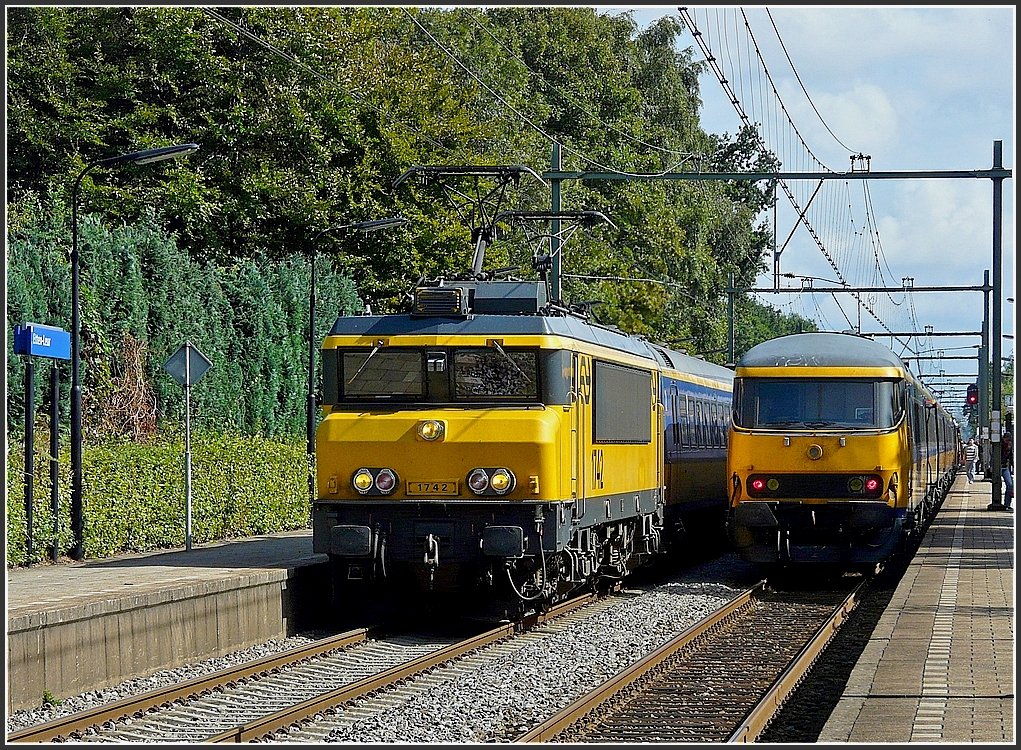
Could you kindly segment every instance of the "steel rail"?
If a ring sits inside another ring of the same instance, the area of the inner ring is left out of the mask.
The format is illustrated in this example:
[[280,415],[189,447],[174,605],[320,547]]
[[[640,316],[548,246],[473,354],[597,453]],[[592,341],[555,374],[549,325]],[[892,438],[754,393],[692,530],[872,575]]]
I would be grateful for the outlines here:
[[858,603],[862,590],[867,584],[867,579],[857,586],[834,611],[828,620],[816,632],[812,638],[792,661],[760,700],[748,713],[739,726],[725,742],[731,743],[756,741],[766,727],[811,668],[817,658]]
[[298,723],[330,708],[366,695],[386,686],[415,675],[516,634],[537,624],[541,624],[602,598],[600,594],[588,594],[559,604],[544,613],[532,614],[518,622],[511,622],[447,647],[350,684],[338,688],[208,738],[204,742],[219,743],[239,743],[256,741],[280,729]]
[[331,652],[366,640],[376,633],[377,628],[359,628],[316,641],[312,643],[201,676],[180,683],[146,692],[18,730],[7,735],[7,742],[43,742],[50,741],[143,712],[153,708],[203,693],[224,684],[246,679],[272,670]]
[[547,742],[591,710],[639,679],[662,662],[733,615],[749,603],[754,595],[762,591],[767,583],[763,580],[740,594],[717,611],[706,616],[664,645],[600,685],[594,690],[584,695],[543,723],[515,739],[515,743],[536,742]]

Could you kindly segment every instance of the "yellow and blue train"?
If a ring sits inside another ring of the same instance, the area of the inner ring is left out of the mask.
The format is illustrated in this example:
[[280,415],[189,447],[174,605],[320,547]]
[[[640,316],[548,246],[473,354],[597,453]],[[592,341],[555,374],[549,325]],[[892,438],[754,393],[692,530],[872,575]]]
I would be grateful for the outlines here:
[[793,564],[814,562],[866,567],[885,560],[913,534],[922,531],[944,498],[956,474],[960,431],[957,423],[899,356],[883,345],[855,334],[815,332],[782,336],[750,348],[735,365],[734,406],[728,457],[730,504],[727,532],[742,558],[755,563]]
[[317,490],[313,505],[314,551],[329,555],[338,602],[357,589],[475,593],[528,610],[552,604],[574,590],[623,577],[688,534],[705,532],[705,524],[715,524],[724,540],[726,509],[726,453],[733,371],[592,321],[587,314],[549,303],[544,282],[505,280],[436,281],[418,286],[409,313],[339,317],[323,344],[323,418],[316,432]]

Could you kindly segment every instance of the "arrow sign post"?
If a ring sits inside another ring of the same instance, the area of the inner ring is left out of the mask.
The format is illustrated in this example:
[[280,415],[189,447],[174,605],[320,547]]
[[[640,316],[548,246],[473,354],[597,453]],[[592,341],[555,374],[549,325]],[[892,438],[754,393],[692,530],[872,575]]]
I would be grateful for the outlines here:
[[185,405],[186,409],[185,422],[185,484],[186,506],[186,550],[191,550],[192,538],[191,454],[190,445],[190,386],[201,379],[213,364],[195,345],[186,340],[164,364],[164,368],[185,390]]

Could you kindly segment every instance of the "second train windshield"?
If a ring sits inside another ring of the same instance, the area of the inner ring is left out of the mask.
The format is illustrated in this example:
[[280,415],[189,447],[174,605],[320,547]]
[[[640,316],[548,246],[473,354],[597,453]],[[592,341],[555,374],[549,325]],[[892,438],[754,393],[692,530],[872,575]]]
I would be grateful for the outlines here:
[[739,378],[736,383],[735,396],[735,420],[738,426],[749,428],[803,429],[836,428],[856,429],[869,428],[881,429],[893,427],[899,420],[902,408],[899,382],[895,380],[820,378]]

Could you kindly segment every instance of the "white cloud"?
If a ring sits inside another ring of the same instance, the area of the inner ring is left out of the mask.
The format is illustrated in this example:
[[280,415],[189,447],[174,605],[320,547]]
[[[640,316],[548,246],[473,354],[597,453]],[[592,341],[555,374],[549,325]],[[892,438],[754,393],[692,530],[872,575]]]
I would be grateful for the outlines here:
[[846,89],[812,94],[811,102],[805,98],[800,89],[787,80],[780,95],[785,102],[796,102],[786,106],[802,135],[813,150],[832,170],[841,171],[849,169],[848,155],[840,144],[856,152],[864,152],[873,157],[872,169],[891,168],[890,164],[880,167],[897,149],[897,145],[903,136],[903,119],[907,102],[892,102],[884,88],[873,84],[857,83]]
[[992,206],[989,186],[985,181],[943,180],[905,180],[891,212],[878,219],[880,235],[892,265],[923,270],[927,279],[942,279],[944,283],[981,283],[981,271],[991,265]]

